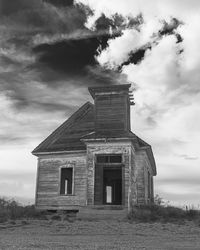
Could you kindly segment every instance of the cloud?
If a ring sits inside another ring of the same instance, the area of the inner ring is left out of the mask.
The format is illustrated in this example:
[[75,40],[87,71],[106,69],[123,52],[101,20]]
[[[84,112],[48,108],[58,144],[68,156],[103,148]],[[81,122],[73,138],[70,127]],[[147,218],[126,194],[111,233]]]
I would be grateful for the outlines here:
[[192,156],[185,155],[187,154],[183,154],[181,155],[177,155],[180,157],[185,159],[186,160],[197,160],[200,158]]
[[92,11],[88,7],[81,4],[75,4],[66,7],[65,1],[57,1],[54,7],[53,1],[47,1],[48,3],[40,1],[17,1],[17,10],[15,13],[12,5],[2,0],[2,11],[0,33],[3,34],[0,39],[0,56],[1,64],[0,69],[1,85],[0,87],[4,94],[12,100],[15,107],[20,109],[24,107],[40,108],[46,110],[55,107],[65,107],[59,101],[54,98],[52,99],[57,102],[51,105],[50,102],[39,102],[37,96],[44,99],[50,91],[49,88],[57,88],[58,94],[65,87],[75,86],[78,88],[95,84],[93,79],[97,80],[98,84],[108,84],[113,83],[119,76],[119,74],[101,68],[95,57],[101,50],[107,46],[107,42],[110,38],[120,34],[121,30],[131,23],[131,19],[125,26],[123,17],[115,15],[113,18],[107,18],[103,15],[98,18],[92,30],[90,30],[85,26],[88,16],[92,15]]
[[35,171],[31,170],[31,171],[24,170],[23,172],[19,170],[17,171],[0,171],[0,196],[9,197],[16,197],[17,195],[17,200],[21,201],[21,197],[24,197],[23,203],[31,200],[32,199],[29,199],[34,197],[35,183],[36,178]]
[[131,29],[124,30],[121,36],[116,38],[109,41],[109,45],[107,49],[102,52],[97,58],[101,65],[105,65],[110,68],[117,68],[121,69],[124,65],[135,64],[140,63],[144,59],[145,53],[147,50],[151,49],[159,43],[163,36],[171,35],[175,35],[178,44],[182,41],[181,35],[176,32],[177,29],[182,23],[175,18],[172,18],[169,22],[153,19],[149,21],[140,24],[140,28],[134,27]]
[[74,2],[73,0],[44,0],[45,2],[50,3],[53,5],[60,7],[60,6],[64,7],[68,6],[72,6]]
[[94,57],[99,44],[96,38],[82,39],[76,40],[64,41],[50,45],[46,44],[39,45],[33,49],[35,53],[40,54],[38,59],[40,63],[43,63],[53,69],[66,72],[66,74],[80,74],[83,69],[88,65],[92,66],[97,64],[97,63]]
[[26,0],[17,0],[13,2],[11,1],[1,0],[0,3],[0,12],[1,16],[7,16],[18,13],[19,12],[29,10],[32,8],[34,8],[33,9],[41,6],[41,5],[40,1],[35,0],[31,0],[27,2]]
[[[200,92],[199,82],[200,76],[200,58],[198,42],[200,38],[199,21],[200,3],[195,0],[188,1],[156,0],[154,2],[133,0],[122,1],[116,0],[103,1],[92,0],[70,1],[58,0],[34,1],[16,0],[15,2],[0,0],[0,88],[1,114],[0,137],[3,142],[1,149],[4,154],[1,158],[5,168],[17,168],[23,173],[25,167],[30,166],[35,170],[35,164],[31,157],[25,158],[36,145],[65,120],[80,106],[87,100],[91,100],[87,91],[87,86],[132,82],[136,104],[132,110],[132,130],[153,146],[158,169],[156,192],[161,192],[168,197],[184,199],[181,194],[198,196],[192,188],[196,189],[196,184],[192,186],[192,178],[200,175],[198,167],[199,161],[199,156]],[[6,181],[1,187],[5,184],[4,192],[14,178],[18,179],[14,174],[9,176],[2,175]],[[25,194],[25,189],[20,181],[10,189],[10,195],[15,188]],[[185,189],[187,176],[191,185],[187,194]],[[15,164],[7,161],[10,155],[15,156]],[[21,154],[15,149],[23,148]],[[175,180],[171,184],[170,179]],[[88,2],[90,7],[86,6]]]

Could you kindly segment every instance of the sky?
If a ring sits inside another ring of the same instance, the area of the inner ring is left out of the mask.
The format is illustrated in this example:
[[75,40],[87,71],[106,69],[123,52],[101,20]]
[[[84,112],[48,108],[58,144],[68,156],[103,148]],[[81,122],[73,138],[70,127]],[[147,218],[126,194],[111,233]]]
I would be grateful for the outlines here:
[[131,83],[134,91],[135,104],[131,110],[132,131],[152,146],[157,166],[157,175],[155,179],[155,193],[171,204],[180,205],[200,206],[200,80],[200,55],[199,51],[200,29],[200,0],[103,0],[99,1],[95,0],[0,0],[0,151],[0,196],[14,197],[23,202],[34,202],[36,175],[37,158],[30,153],[34,148],[83,104],[87,101],[92,99],[87,90],[88,86]]

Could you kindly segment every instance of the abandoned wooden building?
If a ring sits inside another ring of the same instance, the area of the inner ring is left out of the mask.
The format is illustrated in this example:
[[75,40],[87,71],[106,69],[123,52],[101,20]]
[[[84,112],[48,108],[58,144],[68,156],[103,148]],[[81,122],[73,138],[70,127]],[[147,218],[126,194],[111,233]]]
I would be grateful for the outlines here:
[[89,87],[89,92],[94,100],[94,104],[87,102],[31,152],[38,157],[37,181],[36,190],[36,206],[38,209],[53,210],[70,210],[83,211],[107,209],[120,209],[127,212],[135,205],[140,204],[147,204],[153,202],[154,191],[153,190],[153,178],[156,174],[156,166],[151,146],[130,131],[130,107],[132,103],[131,98],[130,84],[115,85],[96,87]]

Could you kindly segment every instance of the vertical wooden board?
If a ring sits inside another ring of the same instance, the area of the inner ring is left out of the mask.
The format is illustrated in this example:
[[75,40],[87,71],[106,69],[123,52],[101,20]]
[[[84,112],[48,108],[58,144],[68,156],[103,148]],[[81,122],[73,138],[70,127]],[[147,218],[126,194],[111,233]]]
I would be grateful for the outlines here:
[[122,205],[125,205],[125,167],[126,166],[122,165]]
[[95,118],[96,128],[98,131],[107,130],[116,130],[114,129],[122,130],[126,130],[130,128],[130,109],[128,108],[127,101],[127,96],[125,95],[120,95],[122,96],[116,95],[112,95],[108,96],[101,96],[95,99],[95,113],[96,111]]
[[95,173],[94,190],[94,204],[97,205],[102,205],[103,203],[103,167],[100,165],[96,164],[95,167]]
[[154,193],[153,180],[153,176],[151,176],[151,202],[154,202]]

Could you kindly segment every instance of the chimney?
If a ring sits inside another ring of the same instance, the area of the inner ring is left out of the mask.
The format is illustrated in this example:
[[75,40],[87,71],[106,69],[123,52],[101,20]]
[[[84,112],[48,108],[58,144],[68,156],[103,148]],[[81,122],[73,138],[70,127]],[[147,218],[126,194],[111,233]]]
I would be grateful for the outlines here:
[[112,85],[100,87],[88,87],[89,91],[94,100],[95,108],[95,132],[101,134],[103,133],[129,131],[130,129],[130,105],[135,104],[131,100],[132,98],[130,94],[129,88],[131,87],[131,84],[125,84],[121,85]]

